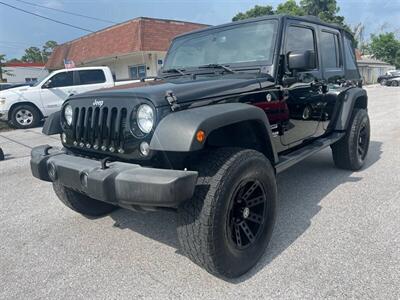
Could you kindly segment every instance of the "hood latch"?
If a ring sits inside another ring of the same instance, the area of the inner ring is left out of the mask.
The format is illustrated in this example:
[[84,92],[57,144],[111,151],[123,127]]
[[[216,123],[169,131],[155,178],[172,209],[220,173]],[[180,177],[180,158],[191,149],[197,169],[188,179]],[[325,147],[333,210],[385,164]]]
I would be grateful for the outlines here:
[[165,94],[165,98],[168,102],[170,106],[172,111],[174,111],[179,110],[180,106],[177,102],[177,98],[173,91],[169,90],[167,90]]

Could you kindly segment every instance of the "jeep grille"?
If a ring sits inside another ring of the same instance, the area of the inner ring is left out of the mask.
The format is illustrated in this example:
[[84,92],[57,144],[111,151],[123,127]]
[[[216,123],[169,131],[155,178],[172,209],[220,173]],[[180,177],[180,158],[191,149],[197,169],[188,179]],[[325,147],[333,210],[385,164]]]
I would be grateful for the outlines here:
[[124,133],[127,121],[127,108],[107,107],[75,107],[73,113],[72,130],[73,139],[76,145],[83,147],[105,150],[114,149],[112,152],[124,149]]

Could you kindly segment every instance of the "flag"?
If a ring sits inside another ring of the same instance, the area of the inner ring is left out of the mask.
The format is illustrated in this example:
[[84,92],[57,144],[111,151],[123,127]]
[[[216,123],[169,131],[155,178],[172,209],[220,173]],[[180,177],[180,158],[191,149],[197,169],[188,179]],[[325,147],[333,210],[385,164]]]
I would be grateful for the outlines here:
[[75,64],[74,61],[66,59],[64,59],[64,65],[65,69],[68,69],[75,68]]

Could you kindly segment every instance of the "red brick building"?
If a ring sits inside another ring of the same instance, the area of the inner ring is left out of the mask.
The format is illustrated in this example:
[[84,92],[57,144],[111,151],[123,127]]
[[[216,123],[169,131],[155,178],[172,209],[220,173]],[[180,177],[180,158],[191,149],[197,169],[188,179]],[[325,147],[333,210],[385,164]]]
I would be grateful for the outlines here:
[[150,76],[155,76],[162,64],[167,50],[172,39],[176,36],[183,33],[200,29],[208,25],[195,23],[170,20],[158,19],[139,17],[123,23],[115,25],[58,46],[48,61],[46,67],[50,70],[60,69],[64,67],[64,59],[72,60],[76,66],[109,66],[118,80],[141,77],[145,75]]

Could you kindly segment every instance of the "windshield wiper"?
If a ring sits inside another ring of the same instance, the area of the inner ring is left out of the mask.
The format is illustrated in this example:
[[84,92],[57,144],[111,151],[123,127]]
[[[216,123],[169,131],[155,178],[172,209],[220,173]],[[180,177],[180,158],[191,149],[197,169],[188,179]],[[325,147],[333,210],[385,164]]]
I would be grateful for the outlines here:
[[176,73],[182,75],[187,75],[182,71],[186,71],[183,69],[173,68],[169,68],[171,69],[162,70],[162,73]]
[[208,65],[204,65],[197,67],[200,68],[209,68],[218,69],[222,69],[228,72],[234,74],[232,73],[236,73],[237,72],[227,66],[219,64],[206,64]]

